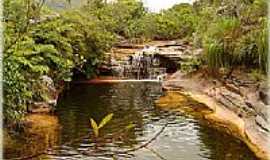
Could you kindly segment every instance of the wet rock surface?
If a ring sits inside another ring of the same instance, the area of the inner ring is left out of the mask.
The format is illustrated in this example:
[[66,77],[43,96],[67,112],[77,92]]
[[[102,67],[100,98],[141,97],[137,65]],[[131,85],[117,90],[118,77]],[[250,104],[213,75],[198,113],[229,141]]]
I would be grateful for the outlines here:
[[100,67],[100,71],[105,74],[111,72],[111,76],[116,76],[127,79],[154,79],[158,78],[158,75],[163,75],[166,73],[170,74],[174,73],[179,69],[191,65],[193,59],[202,55],[202,49],[192,50],[192,44],[182,41],[154,41],[149,43],[141,44],[132,44],[124,42],[115,46],[110,52],[106,54],[102,67]]
[[168,91],[165,96],[162,97],[156,101],[156,105],[163,108],[163,109],[167,109],[179,111],[187,112],[192,115],[199,118],[200,117],[204,114],[209,114],[214,112],[214,110],[201,103],[199,103],[190,98],[189,97],[182,94],[180,93],[182,92],[172,91]]
[[[237,72],[233,74],[230,78],[215,78],[211,77],[203,72],[199,72],[186,75],[182,73],[177,72],[168,80],[163,84],[165,89],[170,91],[173,90],[178,90],[184,92],[190,92],[190,94],[197,94],[207,96],[210,100],[215,102],[213,106],[208,106],[216,111],[216,115],[220,111],[221,116],[225,110],[221,108],[225,108],[231,113],[236,115],[235,120],[232,118],[219,122],[226,124],[223,126],[229,126],[226,121],[236,122],[236,118],[243,122],[243,125],[235,123],[239,129],[235,130],[242,133],[239,133],[241,139],[246,142],[253,151],[258,153],[258,156],[264,158],[262,159],[267,159],[270,153],[268,152],[270,147],[269,139],[270,133],[269,116],[270,108],[269,103],[267,100],[269,96],[268,87],[265,81],[255,81],[249,78],[245,73],[241,73]],[[196,95],[195,98],[196,101]]]

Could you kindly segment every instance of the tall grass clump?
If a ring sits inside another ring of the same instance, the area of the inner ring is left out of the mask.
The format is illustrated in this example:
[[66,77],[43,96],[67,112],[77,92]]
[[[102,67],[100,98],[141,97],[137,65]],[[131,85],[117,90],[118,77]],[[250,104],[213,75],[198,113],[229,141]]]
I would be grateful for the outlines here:
[[216,70],[221,67],[231,68],[236,64],[238,63],[239,57],[235,51],[236,42],[239,38],[241,33],[240,23],[238,19],[234,18],[223,18],[221,19],[217,19],[216,22],[212,23],[205,34],[204,33],[203,42],[203,46],[206,56],[205,56],[208,67],[213,70]]
[[224,66],[223,58],[224,54],[223,48],[221,44],[215,40],[212,40],[212,41],[208,43],[205,45],[206,53],[206,58],[208,66],[213,69],[218,69],[220,67]]
[[235,51],[237,54],[239,58],[238,59],[238,65],[241,65],[248,69],[256,69],[262,73],[264,74],[267,73],[268,69],[268,41],[268,37],[267,28],[265,24],[258,26],[254,29],[249,32],[241,37],[239,41],[236,42],[236,47]]
[[260,70],[261,70],[265,73],[267,73],[269,71],[268,60],[268,34],[267,27],[265,27],[258,35],[256,39],[256,44],[258,48],[258,63]]

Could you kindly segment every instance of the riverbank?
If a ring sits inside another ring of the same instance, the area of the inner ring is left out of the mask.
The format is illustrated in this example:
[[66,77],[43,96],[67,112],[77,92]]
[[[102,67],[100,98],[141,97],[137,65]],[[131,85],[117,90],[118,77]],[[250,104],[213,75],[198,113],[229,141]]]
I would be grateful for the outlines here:
[[[164,97],[157,101],[157,105],[164,107],[169,107],[174,106],[174,108],[182,108],[182,103],[181,98],[177,98],[177,96],[186,96],[204,105],[203,106],[209,109],[195,109],[196,112],[202,112],[202,116],[206,120],[210,123],[210,126],[217,127],[227,132],[245,142],[248,147],[255,153],[258,158],[266,160],[270,158],[270,154],[269,150],[270,146],[269,138],[270,132],[269,121],[268,117],[269,111],[269,106],[267,100],[267,90],[265,87],[264,81],[254,81],[247,73],[239,72],[232,73],[233,78],[229,79],[216,78],[212,77],[206,72],[201,70],[196,72],[188,74],[184,74],[180,72],[177,72],[168,78],[163,84],[163,88],[167,91]],[[202,111],[208,110],[210,112],[203,112]]]
[[4,128],[4,136],[3,147],[5,152],[3,157],[6,159],[37,159],[37,157],[40,159],[49,159],[44,154],[48,148],[51,148],[57,145],[59,141],[59,136],[61,128],[59,121],[57,116],[50,115],[46,114],[39,114],[28,114],[24,119],[24,127],[22,131],[17,133],[11,132],[12,131]]

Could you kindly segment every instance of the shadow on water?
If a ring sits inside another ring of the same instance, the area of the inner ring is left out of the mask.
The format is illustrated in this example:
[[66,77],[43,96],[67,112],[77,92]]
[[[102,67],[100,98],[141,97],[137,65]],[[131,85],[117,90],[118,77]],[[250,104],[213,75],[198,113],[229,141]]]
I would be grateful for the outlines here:
[[[225,134],[221,133],[202,124],[192,117],[179,113],[162,110],[155,107],[154,101],[163,94],[159,83],[143,83],[127,83],[86,85],[84,84],[73,86],[60,101],[57,112],[59,121],[63,128],[60,137],[62,144],[72,139],[91,133],[89,118],[91,117],[99,122],[103,117],[109,113],[114,113],[113,120],[101,131],[102,137],[118,131],[131,123],[137,124],[135,128],[119,139],[108,140],[100,147],[112,150],[125,150],[142,144],[154,136],[166,122],[170,124],[163,133],[152,143],[149,146],[157,152],[167,159],[187,160],[207,159],[220,160],[224,159],[233,160],[251,160],[256,159],[254,156],[243,143]],[[146,149],[142,149],[132,153],[131,159],[159,159],[153,153]],[[83,140],[76,144],[72,147],[79,151],[88,149],[96,144],[90,140]],[[98,156],[103,157],[110,154],[104,153]]]
[[[148,145],[148,149],[144,148],[127,154],[117,155],[117,159],[146,160],[154,160],[159,159],[157,153],[168,160],[252,160],[256,159],[254,156],[243,143],[227,135],[210,128],[194,118],[183,113],[164,110],[157,108],[154,102],[163,94],[159,83],[148,83],[145,82],[141,83],[90,84],[76,84],[61,97],[57,109],[57,122],[62,128],[54,132],[50,132],[50,136],[57,140],[52,143],[61,147],[51,150],[45,159],[85,159],[89,160],[106,159],[111,159],[115,151],[122,151],[136,147],[145,143],[155,135],[165,124],[169,124],[157,139]],[[17,157],[28,154],[27,148],[40,148],[41,146],[52,147],[46,144],[52,140],[49,138],[33,138],[37,135],[33,133],[21,139],[17,138],[14,146],[19,146],[19,149],[9,148],[8,153],[10,157]],[[92,117],[98,122],[109,113],[114,113],[113,119],[101,130],[100,137],[104,137],[112,135],[131,123],[136,124],[136,127],[124,133],[120,136],[109,138],[104,138],[101,142],[97,142],[93,139],[84,136],[90,136],[92,132],[89,119]],[[69,144],[67,143],[77,139],[80,139]],[[41,133],[38,129],[36,132]],[[90,153],[86,155],[85,152]]]
[[[46,156],[43,155],[44,151],[58,144],[59,140],[59,129],[60,127],[58,122],[58,118],[56,116],[35,114],[33,115],[29,115],[25,117],[26,127],[24,132],[20,132],[15,134],[13,133],[9,133],[10,130],[4,129],[4,140],[3,144],[4,150],[4,158],[7,159],[13,158],[26,159],[33,159],[39,155],[39,159],[44,159]],[[30,157],[34,155],[34,158]],[[22,158],[27,157],[29,158]]]

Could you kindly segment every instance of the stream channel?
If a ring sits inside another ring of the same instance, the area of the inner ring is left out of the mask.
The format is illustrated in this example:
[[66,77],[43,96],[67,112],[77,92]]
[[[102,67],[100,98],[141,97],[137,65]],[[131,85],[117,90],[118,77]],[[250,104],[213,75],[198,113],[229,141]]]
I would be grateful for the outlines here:
[[[48,150],[40,155],[27,159],[34,159],[79,160],[119,159],[141,160],[253,160],[257,159],[244,143],[229,135],[214,129],[201,120],[185,113],[162,109],[155,105],[155,101],[159,99],[164,93],[161,86],[162,81],[159,80],[154,71],[155,64],[152,65],[152,70],[144,70],[139,67],[148,66],[148,61],[144,61],[140,60],[138,64],[135,60],[127,66],[128,70],[123,72],[130,76],[142,74],[140,77],[153,77],[158,80],[143,81],[139,78],[135,81],[125,81],[113,83],[84,83],[72,83],[69,89],[64,92],[58,101],[56,109],[56,117],[50,118],[51,124],[51,129],[47,127],[44,134],[34,130],[30,134],[14,136],[15,141],[11,147],[5,149],[5,157],[8,158],[33,155],[40,150]],[[99,135],[96,139],[89,121],[91,117],[98,123],[107,115],[113,113],[112,120],[99,130]],[[126,129],[132,123],[133,127]],[[164,65],[168,70],[168,65]],[[49,120],[45,119],[47,123]]]

